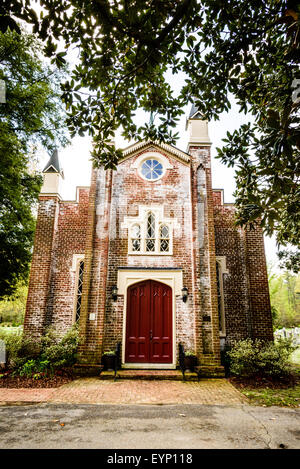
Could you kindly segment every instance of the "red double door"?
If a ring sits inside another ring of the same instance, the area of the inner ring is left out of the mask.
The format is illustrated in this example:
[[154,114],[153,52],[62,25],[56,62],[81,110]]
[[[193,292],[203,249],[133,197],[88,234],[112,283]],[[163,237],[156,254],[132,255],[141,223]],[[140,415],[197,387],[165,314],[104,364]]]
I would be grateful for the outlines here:
[[148,280],[128,287],[127,306],[126,341],[125,360],[128,363],[172,363],[172,290],[169,286],[153,280]]

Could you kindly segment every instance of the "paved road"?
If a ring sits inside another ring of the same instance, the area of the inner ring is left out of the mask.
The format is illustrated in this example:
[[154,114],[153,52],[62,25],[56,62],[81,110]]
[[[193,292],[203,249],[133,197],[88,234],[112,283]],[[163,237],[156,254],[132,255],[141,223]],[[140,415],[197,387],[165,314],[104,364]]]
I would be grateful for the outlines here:
[[0,448],[14,449],[19,448],[35,449],[40,448],[54,449],[81,448],[122,449],[175,449],[261,449],[286,447],[300,450],[300,410],[275,407],[264,408],[245,405],[169,405],[117,405],[33,404],[35,405],[6,406],[0,407]]

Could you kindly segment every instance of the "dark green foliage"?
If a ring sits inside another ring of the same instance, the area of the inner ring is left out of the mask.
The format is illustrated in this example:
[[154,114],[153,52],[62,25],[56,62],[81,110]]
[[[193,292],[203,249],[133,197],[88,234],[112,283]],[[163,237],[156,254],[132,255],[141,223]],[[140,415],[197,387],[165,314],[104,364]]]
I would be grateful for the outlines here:
[[281,261],[280,263],[280,267],[294,273],[300,272],[300,253],[299,251],[295,252],[283,250],[278,253],[279,260]]
[[30,377],[35,373],[53,374],[57,370],[67,367],[71,367],[76,361],[77,355],[77,349],[79,342],[78,326],[73,326],[63,337],[59,336],[54,330],[49,329],[40,342],[34,341],[17,332],[16,333],[0,331],[0,339],[4,341],[6,345],[7,359],[7,367],[17,375]]
[[49,368],[53,370],[58,369],[64,367],[72,366],[76,361],[76,354],[79,341],[78,327],[75,324],[62,338],[50,329],[45,335],[42,339],[41,344],[41,348],[40,357],[39,361],[49,363]]
[[38,343],[28,338],[23,337],[22,333],[19,331],[6,331],[0,328],[0,340],[4,340],[6,347],[6,362],[9,369],[13,370],[17,370],[23,367],[24,364],[29,360],[35,360],[39,356],[40,348]]
[[111,356],[112,356],[112,357],[116,355],[115,352],[116,351],[106,351],[108,352],[104,352],[103,355],[104,356],[109,356],[107,357]]
[[6,298],[0,302],[0,325],[5,324],[15,326],[22,325],[24,321],[28,288],[20,282],[17,287],[15,292],[13,298]]
[[293,347],[291,341],[282,339],[274,343],[270,342],[266,343],[259,340],[246,339],[236,342],[233,346],[227,353],[227,362],[229,359],[230,373],[232,375],[246,377],[264,376],[279,377],[289,374],[290,370],[289,357],[296,347]]
[[[175,144],[176,136],[172,131],[186,104],[193,100],[205,119],[218,119],[221,112],[230,110],[232,98],[237,102],[242,112],[252,114],[252,124],[242,126],[232,134],[228,133],[224,148],[219,150],[218,156],[225,164],[237,167],[237,223],[253,227],[260,222],[267,234],[276,234],[278,243],[299,245],[299,171],[300,131],[299,127],[300,89],[300,8],[297,0],[234,0],[225,2],[220,0],[185,0],[181,1],[145,0],[88,0],[80,3],[76,0],[40,1],[43,11],[38,18],[29,0],[24,1],[22,9],[17,0],[6,3],[4,28],[13,22],[13,15],[32,24],[34,29],[44,41],[45,52],[59,66],[63,64],[65,51],[59,51],[58,40],[63,39],[68,47],[79,47],[79,63],[75,66],[71,78],[62,87],[62,97],[69,110],[68,124],[72,135],[88,133],[94,138],[94,163],[114,167],[121,155],[108,143],[115,129],[122,125],[125,137],[138,140],[146,138]],[[186,78],[181,90],[176,94],[166,78],[173,74],[176,81],[178,71]],[[149,122],[139,127],[135,124],[134,115],[137,108],[142,108],[149,114]]]
[[0,171],[1,175],[0,182],[0,256],[1,260],[0,267],[0,298],[10,295],[15,292],[19,281],[23,279],[24,283],[27,280],[31,258],[31,250],[33,239],[35,225],[35,221],[32,211],[32,207],[36,203],[40,188],[41,182],[41,176],[30,174],[28,167],[28,162],[27,158],[21,149],[17,137],[6,131],[0,122]]
[[62,109],[58,94],[58,86],[61,76],[53,69],[43,64],[40,58],[41,46],[34,37],[23,32],[21,36],[14,32],[7,30],[6,34],[0,33],[0,79],[4,80],[6,85],[6,103],[0,103],[0,259],[0,299],[14,293],[20,281],[26,282],[28,275],[35,224],[35,219],[32,212],[37,200],[41,185],[42,178],[34,169],[34,159],[38,144],[53,151],[55,138],[63,145],[67,143]]
[[285,327],[290,328],[300,326],[300,304],[299,299],[300,287],[300,273],[297,275],[292,274],[289,270],[279,273],[273,272],[272,266],[268,265],[268,275],[271,309],[274,329]]

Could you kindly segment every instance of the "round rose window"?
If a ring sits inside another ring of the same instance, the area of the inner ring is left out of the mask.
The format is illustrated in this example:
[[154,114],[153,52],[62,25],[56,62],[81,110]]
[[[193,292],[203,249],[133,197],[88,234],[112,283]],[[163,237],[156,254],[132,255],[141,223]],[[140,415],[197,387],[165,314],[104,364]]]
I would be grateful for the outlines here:
[[141,173],[142,175],[145,179],[153,181],[159,179],[163,174],[163,167],[161,163],[155,159],[148,159],[142,163],[141,169]]

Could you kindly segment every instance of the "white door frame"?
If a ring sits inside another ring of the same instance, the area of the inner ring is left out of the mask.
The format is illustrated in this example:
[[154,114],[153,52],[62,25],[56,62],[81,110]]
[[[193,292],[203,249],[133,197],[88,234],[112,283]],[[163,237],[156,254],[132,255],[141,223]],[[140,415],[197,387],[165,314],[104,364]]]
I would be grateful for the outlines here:
[[[120,269],[118,272],[118,281],[117,285],[118,289],[118,294],[124,296],[123,319],[123,336],[122,359],[122,368],[151,369],[176,369],[176,296],[181,294],[183,282],[181,269],[172,270],[146,269]],[[172,362],[167,364],[143,363],[125,363],[126,330],[127,316],[127,297],[128,287],[136,283],[148,280],[155,280],[171,287],[172,291]]]

